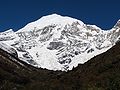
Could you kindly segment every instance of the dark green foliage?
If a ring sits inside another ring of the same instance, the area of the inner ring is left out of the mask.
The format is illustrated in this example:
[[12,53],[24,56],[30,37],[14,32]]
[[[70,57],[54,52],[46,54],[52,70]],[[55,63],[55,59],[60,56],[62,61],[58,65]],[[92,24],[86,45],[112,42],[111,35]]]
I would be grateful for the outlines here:
[[17,58],[13,56],[10,57],[12,57],[16,60],[23,64],[24,65],[21,65],[10,59],[8,53],[2,50],[0,50],[0,90],[120,90],[120,42],[118,42],[117,45],[116,45],[106,52],[93,58],[84,64],[79,66],[71,71],[65,72],[55,71],[57,72],[47,70],[45,69],[38,69],[31,66],[21,61]]

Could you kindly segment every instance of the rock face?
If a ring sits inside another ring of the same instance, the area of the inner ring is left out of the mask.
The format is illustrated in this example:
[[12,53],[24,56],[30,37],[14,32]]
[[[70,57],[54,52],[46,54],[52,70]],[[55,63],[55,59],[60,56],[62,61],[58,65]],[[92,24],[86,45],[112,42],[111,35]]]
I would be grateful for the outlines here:
[[15,49],[18,54],[19,59],[20,59],[34,66],[40,68],[38,67],[45,68],[51,70],[60,70],[64,71],[68,70],[72,70],[72,68],[78,66],[78,64],[82,64],[86,62],[93,57],[106,51],[112,47],[118,41],[119,41],[120,36],[120,32],[119,21],[118,22],[111,30],[105,31],[94,25],[87,25],[80,21],[79,20],[68,17],[62,16],[55,14],[51,15],[45,16],[34,22],[30,23],[23,28],[15,32],[11,30],[6,31],[0,33],[0,42],[5,44]]

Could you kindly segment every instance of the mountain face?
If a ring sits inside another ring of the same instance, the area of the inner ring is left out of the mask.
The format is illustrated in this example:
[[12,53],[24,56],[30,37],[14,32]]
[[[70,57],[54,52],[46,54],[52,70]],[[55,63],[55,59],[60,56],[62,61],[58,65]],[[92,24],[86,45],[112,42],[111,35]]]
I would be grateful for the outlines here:
[[[120,42],[117,42],[116,45],[115,45],[107,51],[101,54],[96,56],[85,63],[84,64],[80,64],[75,68],[72,70],[67,72],[61,71],[54,71],[40,68],[36,68],[20,60],[12,54],[10,54],[2,49],[0,49],[0,90],[120,90]],[[11,47],[7,48],[8,49]]]
[[45,16],[34,22],[28,24],[24,27],[16,32],[15,32],[11,29],[0,33],[0,47],[2,48],[9,53],[15,54],[19,59],[33,66],[40,68],[45,68],[51,70],[59,70],[63,71],[72,70],[73,67],[77,67],[79,65],[77,64],[82,64],[86,62],[92,58],[93,57],[104,52],[105,52],[113,46],[119,41],[120,35],[120,19],[117,23],[112,29],[107,31],[103,30],[102,30],[98,27],[94,25],[87,25],[82,22],[82,21],[72,18],[55,14]]

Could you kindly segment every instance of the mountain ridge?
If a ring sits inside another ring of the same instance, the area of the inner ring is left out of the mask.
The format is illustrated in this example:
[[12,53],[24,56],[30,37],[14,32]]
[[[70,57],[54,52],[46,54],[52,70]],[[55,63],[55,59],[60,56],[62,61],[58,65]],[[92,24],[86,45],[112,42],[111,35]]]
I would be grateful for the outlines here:
[[82,64],[86,62],[93,57],[104,52],[105,52],[113,46],[114,46],[117,41],[118,41],[120,36],[120,32],[119,21],[118,22],[111,30],[107,31],[105,31],[94,25],[87,25],[82,22],[82,21],[72,18],[66,16],[62,16],[55,14],[51,14],[53,15],[44,16],[38,20],[34,22],[28,24],[24,27],[16,32],[15,32],[11,30],[4,32],[0,33],[0,42],[5,44],[15,49],[17,52],[20,59],[36,67],[41,68],[46,68],[52,70],[61,70],[63,71],[72,70],[73,67],[77,67],[79,65],[77,64]]

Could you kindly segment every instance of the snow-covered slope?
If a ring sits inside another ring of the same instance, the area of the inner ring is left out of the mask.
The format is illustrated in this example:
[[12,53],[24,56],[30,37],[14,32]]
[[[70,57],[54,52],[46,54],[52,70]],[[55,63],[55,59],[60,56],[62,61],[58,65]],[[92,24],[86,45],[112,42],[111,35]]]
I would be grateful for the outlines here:
[[106,51],[114,45],[119,40],[120,32],[120,22],[118,21],[116,25],[110,30],[106,31],[102,30],[98,27],[94,25],[87,25],[82,22],[82,21],[72,18],[55,14],[45,16],[34,22],[28,24],[24,27],[16,32],[10,30],[0,33],[0,42],[5,44],[15,49],[17,52],[20,59],[36,67],[47,68],[45,69],[54,70],[60,70],[64,71],[68,70],[72,70],[72,68],[77,66],[78,64],[82,64],[86,62],[93,57]]
[[12,48],[12,47],[5,44],[1,42],[0,43],[0,49],[1,49],[11,54],[11,55],[15,55],[13,56],[18,57],[18,55],[15,49]]

